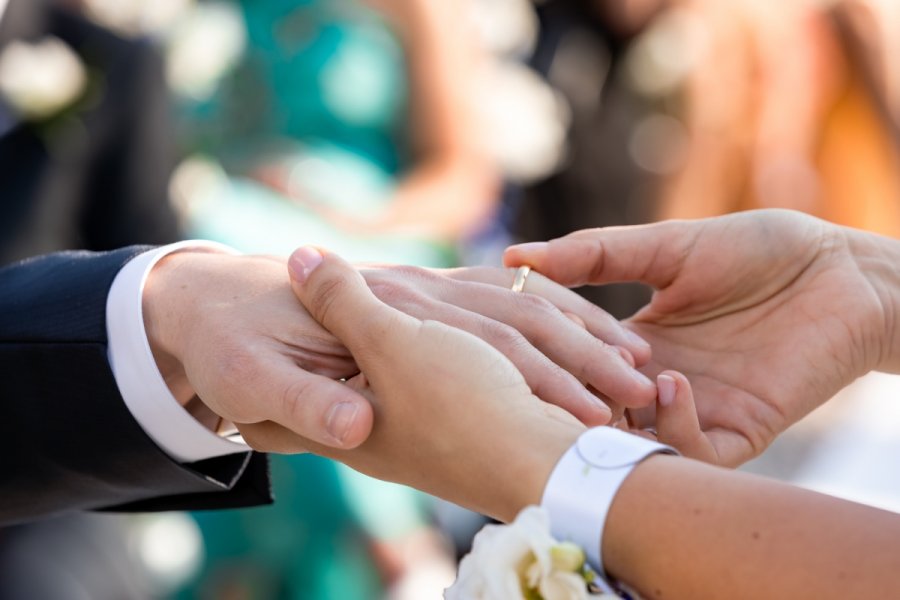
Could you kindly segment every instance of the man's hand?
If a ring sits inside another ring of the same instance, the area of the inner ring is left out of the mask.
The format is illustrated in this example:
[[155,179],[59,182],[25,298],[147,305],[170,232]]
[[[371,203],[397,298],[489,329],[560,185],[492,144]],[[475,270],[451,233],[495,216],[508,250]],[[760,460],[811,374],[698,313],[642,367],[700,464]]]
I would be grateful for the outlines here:
[[[320,444],[340,448],[354,448],[369,436],[372,424],[372,408],[367,400],[335,379],[357,372],[350,353],[299,306],[286,280],[284,260],[200,252],[180,252],[165,257],[151,273],[144,291],[143,313],[148,336],[158,366],[175,397],[185,405],[195,394],[216,415],[234,424],[246,439],[260,439],[256,431],[278,429],[285,435],[301,435]],[[254,447],[259,450],[272,449],[262,442]],[[305,451],[298,444],[291,451]]]
[[[371,399],[377,416],[371,437],[354,451],[335,450],[310,444],[310,451],[337,459],[369,475],[410,485],[476,510],[508,521],[524,506],[539,503],[547,479],[556,462],[584,428],[572,415],[537,398],[513,364],[489,344],[466,332],[433,320],[420,320],[388,306],[375,296],[359,273],[335,255],[323,255],[313,248],[300,248],[289,260],[294,291],[308,311],[354,353],[362,372],[346,384]],[[295,441],[289,437],[283,440],[289,448]],[[279,437],[277,428],[268,439]]]
[[[638,280],[657,288],[651,302],[626,323],[653,346],[653,359],[644,371],[653,376],[666,368],[684,372],[693,386],[700,424],[715,451],[714,462],[736,466],[760,453],[777,435],[867,370],[887,367],[894,306],[881,277],[893,260],[886,253],[896,252],[896,242],[831,225],[817,219],[789,211],[758,211],[705,220],[580,231],[551,242],[510,247],[505,254],[506,265],[529,265],[559,283],[570,286]],[[653,410],[630,411],[634,427],[641,428],[656,425]]]

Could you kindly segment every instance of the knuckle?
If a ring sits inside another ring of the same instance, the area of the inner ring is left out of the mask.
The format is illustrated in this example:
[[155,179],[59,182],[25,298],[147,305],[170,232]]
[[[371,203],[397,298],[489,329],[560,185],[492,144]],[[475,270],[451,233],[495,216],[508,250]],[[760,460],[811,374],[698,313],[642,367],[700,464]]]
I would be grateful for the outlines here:
[[252,403],[238,391],[252,389],[256,373],[254,366],[255,358],[244,346],[227,339],[221,341],[218,346],[219,350],[211,365],[207,375],[204,379],[216,386],[218,399],[222,406],[232,420],[247,422],[256,421],[258,417]]
[[392,281],[382,281],[370,287],[377,298],[386,304],[394,308],[410,314],[417,313],[416,308],[432,305],[433,301],[424,294],[416,290],[408,282]]
[[603,342],[598,340],[593,351],[576,353],[574,357],[566,361],[565,368],[580,381],[589,382],[596,386],[609,383],[611,367],[610,361],[614,361],[616,357],[620,358],[617,352],[611,352],[609,347]]
[[551,302],[542,297],[529,294],[517,294],[513,300],[514,311],[518,316],[516,324],[528,338],[539,344],[546,344],[560,334],[560,328],[564,331],[570,329],[572,323]]
[[281,414],[285,417],[287,421],[293,424],[304,424],[308,417],[307,411],[309,403],[307,398],[310,392],[311,382],[306,378],[293,381],[282,390],[280,402]]
[[409,288],[397,281],[392,279],[379,279],[368,281],[369,288],[377,298],[390,305],[394,305],[400,300],[404,299],[408,294]]
[[432,282],[445,278],[430,269],[412,265],[392,265],[381,270],[380,272],[384,279],[403,282],[407,285],[420,285],[424,282]]
[[331,278],[320,283],[315,289],[311,297],[310,304],[310,311],[317,319],[321,323],[326,324],[328,323],[335,304],[346,289],[347,282],[340,278]]
[[580,310],[583,310],[583,316],[596,325],[603,326],[619,322],[611,314],[599,306],[587,301],[577,303]]
[[539,361],[531,370],[529,379],[536,394],[545,399],[561,400],[555,403],[569,407],[577,402],[570,399],[577,398],[581,384],[567,371],[548,359]]
[[396,274],[410,279],[427,280],[436,279],[438,276],[430,270],[422,267],[410,265],[400,265],[391,267]]
[[514,301],[517,309],[521,312],[528,314],[532,314],[536,313],[545,316],[548,314],[559,312],[555,305],[548,300],[539,295],[524,293],[519,293],[514,296]]
[[504,323],[486,318],[481,321],[480,325],[481,337],[505,353],[508,353],[522,350],[524,346],[530,346],[527,341],[521,333],[512,327]]

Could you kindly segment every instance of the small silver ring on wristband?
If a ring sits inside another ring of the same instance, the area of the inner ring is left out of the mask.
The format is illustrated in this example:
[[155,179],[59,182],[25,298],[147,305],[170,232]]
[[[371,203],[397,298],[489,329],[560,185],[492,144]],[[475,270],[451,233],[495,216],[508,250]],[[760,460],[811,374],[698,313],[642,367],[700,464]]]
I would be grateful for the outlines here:
[[655,453],[679,454],[674,448],[610,427],[595,427],[584,432],[558,462],[549,479],[543,494],[542,505],[549,515],[553,536],[560,540],[573,542],[584,550],[590,564],[597,569],[601,577],[606,577],[601,554],[601,548],[605,523],[614,498],[620,487],[635,466]]

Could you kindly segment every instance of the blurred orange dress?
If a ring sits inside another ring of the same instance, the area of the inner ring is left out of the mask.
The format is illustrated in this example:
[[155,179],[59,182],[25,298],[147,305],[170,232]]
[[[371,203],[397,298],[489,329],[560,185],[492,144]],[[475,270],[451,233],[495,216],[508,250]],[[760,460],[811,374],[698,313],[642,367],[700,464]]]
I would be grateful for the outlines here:
[[686,124],[694,139],[683,169],[671,178],[664,190],[660,218],[696,218],[755,208],[778,207],[798,209],[841,224],[900,238],[900,127],[892,117],[882,77],[892,57],[873,41],[873,21],[859,18],[858,7],[839,5],[821,12],[797,3],[779,3],[760,19],[758,7],[743,13],[708,1],[706,8],[715,39],[708,60],[701,63],[686,84]]

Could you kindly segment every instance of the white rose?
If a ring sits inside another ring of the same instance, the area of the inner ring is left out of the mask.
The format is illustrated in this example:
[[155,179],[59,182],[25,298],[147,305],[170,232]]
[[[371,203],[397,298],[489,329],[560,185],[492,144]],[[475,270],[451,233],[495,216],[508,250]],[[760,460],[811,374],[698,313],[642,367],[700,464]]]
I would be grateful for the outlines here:
[[126,36],[149,35],[154,36],[163,34],[182,18],[185,13],[194,4],[194,0],[154,0],[150,2],[146,0],[82,0],[87,14],[97,22]]
[[180,96],[203,102],[212,96],[220,82],[240,61],[247,44],[243,18],[238,7],[225,2],[206,2],[199,5],[172,30],[167,46],[167,77],[170,87]]
[[584,552],[570,544],[560,544],[550,535],[548,516],[543,509],[532,506],[523,510],[509,526],[488,525],[475,537],[472,552],[461,561],[456,583],[445,591],[445,600],[524,600],[523,586],[537,591],[544,600],[584,600],[597,597],[588,595],[585,581],[577,572],[584,563]]
[[65,42],[51,35],[34,44],[16,40],[9,44],[0,57],[0,92],[10,107],[25,119],[40,120],[54,116],[77,100],[84,91],[87,83],[86,70],[80,59]]

